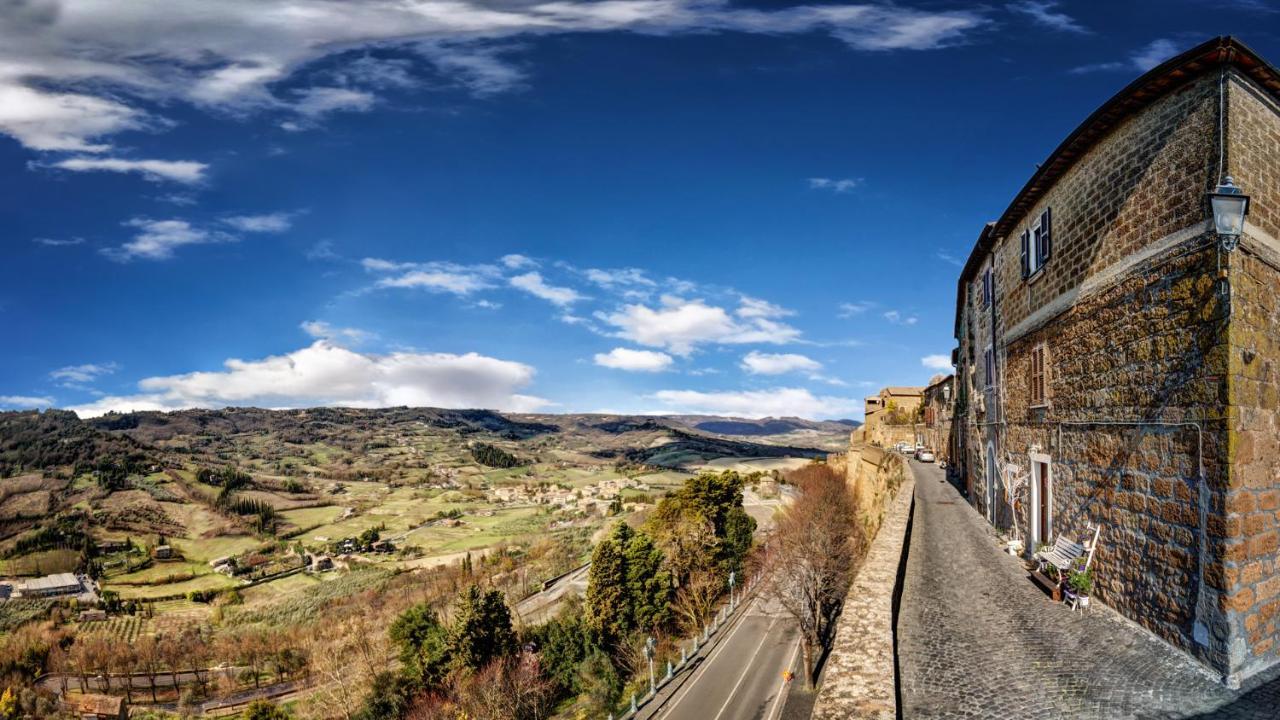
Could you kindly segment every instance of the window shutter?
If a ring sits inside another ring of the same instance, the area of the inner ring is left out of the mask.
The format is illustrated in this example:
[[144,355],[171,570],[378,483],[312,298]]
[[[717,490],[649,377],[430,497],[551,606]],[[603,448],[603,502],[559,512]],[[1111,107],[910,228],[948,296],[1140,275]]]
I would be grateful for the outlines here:
[[1041,265],[1050,258],[1052,245],[1051,220],[1051,208],[1046,207],[1041,216],[1041,236],[1040,251],[1041,255],[1040,259]]
[[1029,277],[1029,249],[1030,236],[1029,231],[1024,231],[1021,237],[1021,270],[1022,278],[1025,279]]

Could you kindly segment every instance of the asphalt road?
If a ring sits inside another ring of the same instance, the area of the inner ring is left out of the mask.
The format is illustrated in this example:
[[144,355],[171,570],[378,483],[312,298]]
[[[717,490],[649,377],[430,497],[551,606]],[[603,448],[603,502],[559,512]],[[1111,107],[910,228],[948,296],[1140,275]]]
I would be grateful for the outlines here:
[[753,601],[727,635],[720,639],[706,659],[692,667],[690,676],[682,683],[676,680],[673,693],[639,715],[645,720],[774,720],[780,715],[784,701],[782,672],[794,664],[798,650],[798,633],[792,620],[780,609],[759,598]]

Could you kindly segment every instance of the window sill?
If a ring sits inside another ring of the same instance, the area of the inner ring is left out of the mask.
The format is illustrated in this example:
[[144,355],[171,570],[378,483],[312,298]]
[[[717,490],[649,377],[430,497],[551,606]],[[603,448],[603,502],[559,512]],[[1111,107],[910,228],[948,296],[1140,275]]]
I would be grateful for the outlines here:
[[1046,410],[1050,408],[1051,404],[1047,402],[1036,404],[1029,404],[1029,409],[1034,410]]
[[1025,281],[1028,286],[1034,283],[1040,278],[1044,276],[1044,266],[1041,266],[1027,277]]

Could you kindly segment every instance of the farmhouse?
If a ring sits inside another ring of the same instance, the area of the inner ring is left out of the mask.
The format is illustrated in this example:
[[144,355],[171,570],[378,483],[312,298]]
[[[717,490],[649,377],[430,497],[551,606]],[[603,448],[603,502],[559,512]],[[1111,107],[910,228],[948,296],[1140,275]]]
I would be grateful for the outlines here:
[[[1280,507],[1280,305],[1280,73],[1233,37],[1205,43],[1147,72],[1107,102],[1053,151],[997,220],[982,228],[957,287],[955,418],[960,475],[971,502],[988,520],[1023,541],[1026,553],[1062,535],[1079,542],[1097,533],[1095,596],[1218,672],[1231,686],[1280,660],[1280,543],[1275,514]],[[1251,197],[1245,210],[1237,187]]]
[[26,598],[38,598],[80,594],[83,590],[80,580],[74,573],[59,573],[28,580],[20,584],[17,595]]

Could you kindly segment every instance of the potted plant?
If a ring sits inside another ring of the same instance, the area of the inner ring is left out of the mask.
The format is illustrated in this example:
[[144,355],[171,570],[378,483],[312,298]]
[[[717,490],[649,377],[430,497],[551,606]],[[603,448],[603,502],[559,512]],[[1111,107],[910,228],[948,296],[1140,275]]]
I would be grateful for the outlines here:
[[1085,608],[1089,607],[1089,598],[1093,583],[1092,571],[1082,567],[1078,569],[1071,569],[1068,573],[1067,578],[1068,594],[1077,601],[1079,607]]

